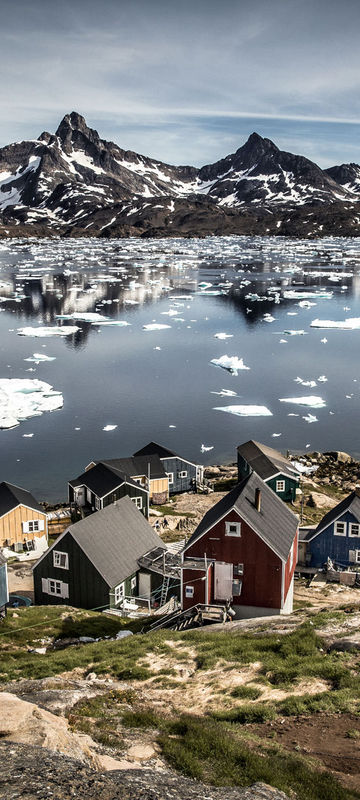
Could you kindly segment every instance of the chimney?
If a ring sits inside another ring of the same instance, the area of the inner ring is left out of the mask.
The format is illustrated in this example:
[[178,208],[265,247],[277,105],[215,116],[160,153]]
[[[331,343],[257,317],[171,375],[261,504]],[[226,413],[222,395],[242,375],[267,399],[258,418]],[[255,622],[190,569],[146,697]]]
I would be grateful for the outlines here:
[[256,488],[255,491],[255,506],[256,510],[260,513],[261,509],[261,490],[258,488]]

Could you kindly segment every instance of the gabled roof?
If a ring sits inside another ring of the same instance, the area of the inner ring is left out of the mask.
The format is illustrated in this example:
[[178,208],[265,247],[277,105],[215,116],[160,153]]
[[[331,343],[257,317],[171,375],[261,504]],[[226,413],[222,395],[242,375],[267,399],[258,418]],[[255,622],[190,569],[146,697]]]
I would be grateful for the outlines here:
[[45,514],[44,510],[30,493],[26,490],[6,482],[0,482],[0,517],[3,516],[18,506],[23,505],[41,513]]
[[165,447],[154,442],[151,442],[145,446],[134,454],[135,457],[140,456],[148,456],[153,454],[157,454],[160,458],[175,457],[182,458],[178,454]]
[[[286,505],[266,484],[256,473],[252,472],[222,499],[206,513],[184,548],[184,553],[196,541],[200,538],[233,508],[239,515],[280,558],[286,561],[298,527],[298,519]],[[261,511],[257,511],[255,505],[255,489],[261,490]]]
[[69,481],[70,486],[75,487],[84,485],[88,488],[96,495],[101,498],[117,488],[125,482],[132,485],[138,489],[142,488],[129,477],[119,470],[99,461],[96,465],[85,472],[77,478]]
[[102,460],[102,463],[123,473],[129,476],[138,476],[143,475],[148,476],[150,466],[150,479],[157,479],[166,478],[167,476],[162,463],[158,455],[156,454],[146,456],[137,456],[125,458],[110,459]]
[[311,533],[313,534],[307,536],[307,540],[316,536],[340,517],[346,512],[351,512],[360,523],[360,494],[357,489],[355,490],[343,500],[326,514],[319,523],[316,529]]
[[237,451],[246,461],[253,470],[265,481],[280,472],[294,479],[300,474],[292,467],[290,463],[279,451],[267,446],[253,440],[250,440],[238,446]]
[[[108,506],[104,509],[72,525],[62,534],[62,539],[69,533],[95,568],[102,576],[109,587],[113,588],[138,570],[138,559],[155,547],[166,549],[165,545],[128,496]],[[59,548],[59,538],[50,549]],[[35,565],[34,569],[49,552],[49,549]]]

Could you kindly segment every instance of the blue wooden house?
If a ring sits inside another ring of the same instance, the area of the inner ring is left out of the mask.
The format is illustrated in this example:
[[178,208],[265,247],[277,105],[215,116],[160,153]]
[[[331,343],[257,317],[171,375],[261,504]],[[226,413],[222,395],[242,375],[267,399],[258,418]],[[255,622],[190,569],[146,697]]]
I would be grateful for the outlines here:
[[8,586],[7,569],[7,561],[0,550],[0,619],[6,615],[6,607],[9,600]]
[[203,475],[204,467],[181,456],[165,447],[154,442],[150,443],[135,453],[133,457],[145,457],[149,458],[157,455],[159,458],[168,477],[169,495],[195,490],[197,485],[203,483]]
[[296,495],[296,490],[299,486],[300,476],[296,469],[292,466],[290,461],[278,451],[253,440],[250,440],[237,447],[238,478],[239,482],[249,475],[252,471],[256,472],[269,487],[285,502],[294,502]]
[[299,565],[305,565],[309,567],[320,568],[326,564],[329,557],[337,567],[356,567],[360,570],[360,491],[356,490],[325,515],[316,528],[299,532]]

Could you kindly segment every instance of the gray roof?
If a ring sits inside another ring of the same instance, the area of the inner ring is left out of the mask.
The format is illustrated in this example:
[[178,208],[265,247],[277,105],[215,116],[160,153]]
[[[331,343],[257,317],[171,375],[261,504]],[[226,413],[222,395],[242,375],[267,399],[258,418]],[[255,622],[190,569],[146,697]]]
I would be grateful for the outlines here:
[[[204,517],[184,548],[184,553],[198,539],[232,509],[236,510],[240,516],[280,558],[286,561],[299,524],[296,516],[276,494],[266,484],[256,473],[252,472],[231,491],[206,513]],[[256,488],[261,490],[261,511],[257,512],[254,501]]]
[[4,482],[0,482],[0,517],[4,515],[15,508],[19,505],[23,505],[44,514],[44,510],[35,499],[30,492],[17,486]]
[[357,489],[355,490],[326,514],[319,523],[315,531],[313,531],[306,537],[308,540],[316,536],[346,512],[351,512],[360,523],[360,494]]
[[110,459],[102,460],[102,463],[129,476],[136,477],[144,475],[144,476],[148,477],[150,467],[150,478],[153,479],[166,478],[167,476],[162,463],[157,453],[145,456],[137,456],[124,458]]
[[73,487],[84,486],[90,489],[96,495],[101,498],[113,491],[125,482],[135,487],[144,491],[144,487],[140,487],[139,485],[123,472],[108,463],[102,462],[97,462],[94,466],[90,468],[77,478],[69,481],[69,485]]
[[280,472],[285,474],[293,479],[299,476],[299,473],[294,469],[286,458],[279,451],[267,446],[253,440],[250,440],[238,446],[237,451],[246,461],[253,470],[265,481]]
[[165,545],[132,501],[127,496],[104,509],[93,514],[69,527],[67,530],[111,588],[115,586],[138,570],[137,559],[145,554],[155,547],[166,549]]

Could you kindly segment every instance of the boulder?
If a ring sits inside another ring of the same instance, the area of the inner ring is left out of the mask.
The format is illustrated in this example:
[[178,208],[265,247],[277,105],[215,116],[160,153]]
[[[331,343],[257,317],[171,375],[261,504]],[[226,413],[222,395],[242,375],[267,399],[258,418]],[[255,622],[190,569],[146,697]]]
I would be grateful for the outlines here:
[[353,460],[352,456],[351,456],[345,452],[339,451],[328,451],[330,452],[325,452],[324,455],[333,459],[337,462],[342,463],[349,463],[353,461]]

